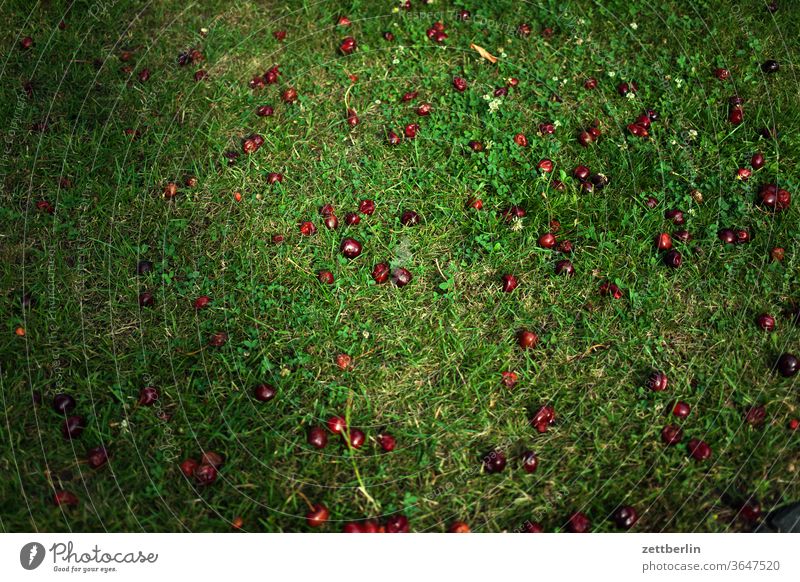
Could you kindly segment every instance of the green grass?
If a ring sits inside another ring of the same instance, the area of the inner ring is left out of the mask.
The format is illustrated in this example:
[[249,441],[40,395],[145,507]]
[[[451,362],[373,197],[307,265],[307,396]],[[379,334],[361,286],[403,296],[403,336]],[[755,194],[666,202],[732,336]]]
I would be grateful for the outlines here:
[[[797,62],[800,14],[786,6],[772,17],[758,0],[746,0],[732,10],[723,2],[576,2],[442,2],[396,14],[394,2],[77,2],[58,31],[65,4],[3,3],[0,109],[2,203],[0,207],[0,394],[2,398],[0,530],[228,531],[238,515],[247,531],[305,531],[306,498],[330,507],[333,532],[345,521],[405,511],[414,531],[442,531],[457,518],[478,531],[514,531],[529,519],[557,532],[571,511],[584,510],[597,532],[614,529],[608,517],[620,503],[637,507],[640,531],[731,531],[747,527],[735,517],[738,503],[752,495],[767,509],[799,497],[800,439],[785,427],[798,413],[797,383],[769,373],[776,354],[800,350],[800,331],[780,313],[798,294],[798,210],[769,214],[754,204],[757,184],[777,180],[797,196],[800,152]],[[665,449],[659,437],[669,403],[679,397],[693,406],[683,432],[710,442],[715,456],[704,464],[688,459],[685,445]],[[366,431],[367,445],[351,453],[334,440],[321,453],[305,444],[305,430],[338,412]],[[675,230],[662,216],[671,207],[683,208],[693,237],[678,271],[663,267],[651,244],[656,232]],[[215,485],[198,490],[180,474],[178,462],[203,450],[217,450],[228,458]],[[64,441],[49,402],[58,391],[74,394],[89,426],[80,440]],[[573,279],[553,275],[556,256],[535,243],[552,218],[575,245]],[[330,202],[341,219],[364,198],[373,198],[379,209],[357,227],[325,230],[317,209]],[[406,288],[373,284],[369,271],[381,259],[410,268],[415,278]],[[582,194],[568,174],[580,162],[612,178],[603,191]],[[265,135],[264,147],[228,168],[222,157],[252,131]],[[660,111],[649,140],[629,138],[624,128],[647,106]],[[541,436],[527,424],[532,407],[553,403],[559,422]],[[481,455],[496,445],[507,451],[510,466],[500,475],[481,474]],[[201,48],[210,80],[194,83],[195,66],[177,67],[179,51]],[[719,227],[746,226],[754,242],[725,249],[715,237]],[[195,174],[200,184],[167,203],[160,194],[165,183]],[[559,193],[535,169],[540,158],[552,158],[568,187]],[[588,150],[577,145],[574,132],[598,118],[605,135]],[[420,137],[389,148],[383,132],[418,121]],[[102,443],[111,451],[111,464],[94,472],[83,463],[86,449]],[[513,341],[520,327],[534,328],[543,340],[533,352],[522,354]],[[254,93],[246,82],[278,63],[282,82]],[[745,124],[727,124],[727,98],[736,92],[745,98]],[[337,251],[346,232],[365,244],[361,258],[346,262]],[[746,183],[733,176],[760,149],[769,162]],[[492,112],[485,97],[511,76],[521,82]],[[743,409],[765,403],[769,419],[760,430],[743,424]],[[82,499],[78,508],[60,510],[50,502],[54,489],[69,489]],[[279,396],[267,405],[254,402],[249,392],[260,381],[275,384]],[[650,393],[643,383],[652,368],[669,374],[669,391]],[[157,384],[162,397],[155,409],[136,406],[139,389]],[[399,439],[396,452],[381,455],[374,438],[386,426]],[[424,30],[441,18],[449,28],[444,48],[427,40]],[[497,215],[510,204],[523,205],[528,215],[513,229]],[[526,476],[516,458],[527,447],[540,455],[539,471]],[[752,322],[762,310],[778,316],[778,331],[764,335]],[[626,293],[619,302],[598,295],[603,279],[616,280]],[[632,78],[641,87],[635,100],[617,96],[616,83]],[[498,292],[502,273],[516,273],[522,285],[510,295]],[[346,34],[357,37],[360,49],[345,59],[335,49]],[[421,213],[422,225],[405,229],[397,217],[406,208]],[[769,57],[782,62],[781,72],[766,78],[757,65]],[[290,107],[279,102],[280,89],[296,86],[301,100]],[[136,296],[146,288],[156,295],[156,307],[139,310]],[[334,363],[340,351],[355,356],[355,368],[342,373]],[[223,349],[207,348],[208,335],[219,330],[230,335]],[[499,383],[501,370],[517,371],[521,382],[511,390]],[[191,302],[202,293],[214,298],[211,309],[195,314]],[[501,58],[493,66],[468,47],[472,41]],[[134,51],[132,78],[120,71],[122,50]],[[313,238],[298,235],[300,220],[313,220],[320,230]],[[551,139],[535,135],[540,121],[560,124]],[[721,83],[709,72],[718,65],[731,69],[733,80]],[[315,276],[324,267],[334,272],[336,284],[324,287]],[[137,260],[153,260],[155,272],[137,278]],[[513,33],[521,21],[531,22],[535,34],[523,39]],[[756,132],[776,124],[780,139],[766,142]],[[424,100],[433,104],[431,117],[418,118],[413,109]],[[362,118],[355,130],[344,122],[348,105]],[[773,245],[787,248],[783,264],[769,261]],[[466,93],[452,91],[455,74],[469,79]],[[259,104],[273,104],[275,117],[256,118]],[[455,21],[454,6],[472,10],[469,22]],[[481,213],[464,207],[474,194],[485,202]],[[480,155],[466,147],[473,138],[491,146]],[[347,31],[333,26],[341,12],[354,22]],[[283,172],[284,184],[267,186],[266,174]],[[398,97],[414,88],[420,99],[404,105]],[[23,311],[19,298],[27,291],[38,301]],[[589,75],[601,81],[593,93],[581,87]],[[35,209],[41,199],[55,204],[53,215]],[[529,136],[528,149],[513,144],[518,131]],[[29,52],[17,46],[25,34],[36,40]],[[144,66],[153,72],[147,84],[135,79]],[[278,27],[289,31],[283,44],[271,37]],[[544,25],[556,29],[550,41],[537,34]],[[654,211],[643,203],[651,194],[661,201]],[[44,395],[42,406],[30,406],[34,390]],[[281,247],[269,242],[276,232],[288,237]],[[142,130],[139,140],[124,135],[125,127]],[[30,130],[47,117],[48,131]],[[21,88],[32,78],[33,98]]]

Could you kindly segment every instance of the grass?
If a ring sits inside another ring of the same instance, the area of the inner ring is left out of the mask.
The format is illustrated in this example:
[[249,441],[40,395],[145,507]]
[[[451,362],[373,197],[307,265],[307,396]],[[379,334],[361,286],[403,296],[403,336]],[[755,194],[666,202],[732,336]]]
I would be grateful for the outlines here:
[[[453,520],[465,520],[474,531],[515,531],[528,519],[557,532],[573,510],[588,513],[596,532],[614,529],[608,517],[622,503],[637,507],[640,531],[731,531],[749,527],[736,517],[739,504],[753,495],[766,510],[799,497],[799,436],[785,427],[798,414],[797,383],[769,372],[777,354],[800,349],[800,331],[780,314],[798,294],[798,205],[776,216],[754,205],[757,184],[774,181],[798,193],[797,13],[785,7],[773,16],[756,0],[740,2],[736,11],[719,2],[541,2],[441,2],[395,13],[393,2],[164,2],[89,3],[4,4],[0,96],[3,142],[0,260],[0,395],[2,399],[0,527],[4,531],[228,531],[238,515],[247,531],[305,531],[306,498],[330,507],[333,532],[345,521],[405,512],[414,531],[443,531]],[[705,464],[690,460],[684,445],[665,449],[659,437],[670,403],[678,397],[693,405],[683,433],[709,441],[715,455]],[[305,444],[306,429],[333,414],[344,414],[369,436],[363,450],[351,452],[334,441],[321,453]],[[651,245],[655,233],[674,230],[662,213],[673,206],[684,210],[694,240],[683,246],[684,265],[675,272],[664,267]],[[227,457],[217,483],[199,490],[179,472],[178,462],[205,449]],[[535,242],[553,218],[575,245],[573,279],[554,276],[555,255]],[[59,391],[74,394],[89,426],[80,439],[65,441],[49,402]],[[326,231],[317,209],[330,202],[341,218],[371,197],[379,209],[358,226]],[[380,259],[410,268],[415,278],[406,288],[373,284],[369,271]],[[578,162],[612,178],[603,191],[582,194],[568,174]],[[266,137],[264,147],[229,167],[222,156],[253,131]],[[647,106],[661,113],[647,141],[629,137],[624,128]],[[543,435],[527,424],[532,408],[552,402],[559,422]],[[500,475],[481,474],[481,455],[495,446],[507,451],[510,466]],[[715,237],[719,227],[746,226],[755,237],[750,244],[724,248]],[[384,131],[414,122],[422,125],[418,139],[389,148]],[[597,117],[605,135],[587,150],[578,146],[573,134]],[[769,162],[748,181],[734,180],[735,171],[760,149]],[[95,472],[84,464],[85,450],[100,443],[112,453],[109,465]],[[516,348],[513,335],[521,326],[537,330],[542,342],[528,355]],[[727,98],[735,92],[745,98],[745,124],[727,124]],[[278,63],[281,83],[253,92],[247,81]],[[337,251],[345,232],[364,243],[363,256],[348,262]],[[166,203],[160,190],[190,173],[200,182]],[[82,501],[76,509],[57,508],[50,502],[54,489],[72,490]],[[549,156],[567,189],[560,193],[535,167]],[[654,368],[671,378],[668,392],[650,393],[643,382]],[[758,430],[743,424],[744,409],[766,404],[767,422]],[[158,385],[162,397],[154,408],[136,406],[138,392],[145,385]],[[516,459],[528,447],[541,457],[537,473],[524,475]],[[397,451],[381,455],[374,438],[386,426],[398,439]],[[249,394],[260,381],[275,384],[279,397],[265,405]],[[441,18],[449,28],[444,47],[428,41],[424,30]],[[778,330],[765,335],[752,322],[762,310],[778,316]],[[178,67],[176,56],[194,46],[207,57],[201,65]],[[598,285],[609,278],[626,291],[622,301],[598,296]],[[513,203],[528,213],[513,229],[498,214]],[[498,292],[502,273],[515,273],[522,283],[511,295]],[[358,38],[359,50],[344,58],[335,49],[346,34]],[[424,218],[418,227],[402,227],[397,216],[412,208]],[[769,57],[782,62],[780,73],[766,77],[757,65]],[[207,347],[208,335],[222,330],[231,338],[220,350]],[[521,81],[504,99],[490,96],[510,76]],[[634,100],[615,93],[622,79],[640,85]],[[289,85],[298,88],[299,103],[284,106],[278,94]],[[355,356],[355,367],[343,373],[334,363],[340,351]],[[143,289],[155,293],[156,307],[140,310],[136,298]],[[211,309],[195,314],[191,302],[202,293],[213,297]],[[298,235],[300,220],[313,220],[320,230],[313,238]],[[468,47],[472,41],[500,57],[493,66]],[[503,370],[519,373],[520,383],[510,390],[499,382]],[[137,278],[135,265],[144,258],[155,262],[154,272]],[[535,135],[543,120],[559,124],[555,137]],[[351,130],[344,119],[347,106],[357,110],[362,124]],[[133,51],[133,76],[121,72],[123,50]],[[709,72],[716,66],[731,69],[732,81],[720,82]],[[273,104],[275,117],[257,118],[252,112],[260,104]],[[757,128],[776,125],[777,141],[759,138]],[[471,9],[472,20],[459,23],[452,14],[457,6]],[[332,287],[316,281],[323,267],[337,277]],[[774,245],[787,248],[784,263],[769,261]],[[451,89],[455,74],[470,82],[464,94]],[[528,39],[513,32],[522,20],[534,27]],[[413,112],[422,100],[434,105],[426,119]],[[471,195],[484,200],[483,212],[465,208]],[[334,25],[340,12],[354,21],[346,31]],[[466,147],[474,138],[489,146],[481,155]],[[37,298],[33,309],[20,308],[23,292]],[[266,175],[283,172],[284,183],[269,187]],[[513,144],[518,131],[529,136],[528,149]],[[414,88],[420,98],[403,104],[398,97]],[[581,87],[588,76],[599,78],[597,91]],[[26,34],[36,41],[28,52],[17,45]],[[193,82],[198,67],[209,70],[208,81]],[[35,208],[44,199],[55,205],[52,215]],[[145,84],[135,78],[144,66],[153,74]],[[661,201],[653,211],[643,203],[651,194]],[[544,25],[556,30],[549,40],[537,34]],[[271,35],[277,28],[289,33],[282,44]],[[281,247],[270,242],[276,232],[288,237]],[[47,117],[47,131],[30,129]],[[33,79],[32,98],[21,87]],[[34,391],[45,403],[31,406]]]

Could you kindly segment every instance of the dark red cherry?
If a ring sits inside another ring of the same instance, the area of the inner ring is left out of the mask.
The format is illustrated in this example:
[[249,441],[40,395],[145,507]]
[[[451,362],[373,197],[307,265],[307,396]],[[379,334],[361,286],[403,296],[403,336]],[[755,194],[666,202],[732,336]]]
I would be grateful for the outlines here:
[[63,421],[61,429],[62,435],[65,439],[71,439],[78,438],[86,428],[86,420],[81,416],[74,415],[76,416],[69,416]]
[[312,509],[305,516],[308,526],[315,528],[322,527],[328,520],[330,513],[326,506],[318,503],[313,505]]
[[400,218],[401,222],[404,226],[413,226],[419,224],[420,220],[420,216],[416,212],[409,210],[403,212]]
[[762,313],[757,316],[756,321],[757,326],[764,331],[770,332],[775,330],[776,324],[775,318],[770,315],[766,313]]
[[359,206],[359,212],[366,215],[371,215],[375,212],[376,206],[375,202],[369,199],[365,199],[360,201]]
[[797,357],[790,353],[782,353],[778,359],[776,365],[778,372],[784,377],[791,377],[797,374],[798,370],[800,370],[800,362]]
[[327,427],[332,433],[337,434],[342,434],[346,429],[346,421],[343,417],[339,416],[333,416],[328,419],[326,423]]
[[384,452],[390,452],[394,450],[396,446],[396,441],[395,437],[390,434],[386,433],[382,433],[378,435],[378,441],[381,448]]
[[509,274],[502,275],[502,291],[507,293],[511,292],[518,287],[518,282],[517,278],[513,275]]
[[572,264],[569,260],[561,260],[556,263],[555,268],[555,274],[558,275],[573,276],[575,272],[574,266]]
[[663,391],[667,389],[668,385],[668,379],[665,373],[658,371],[652,372],[647,381],[647,385],[650,390],[655,391]]
[[670,424],[663,427],[661,434],[661,438],[663,443],[667,445],[674,445],[680,443],[682,439],[683,433],[682,429],[679,426]]
[[405,515],[399,514],[395,514],[386,519],[385,529],[386,533],[409,533],[409,520]]
[[76,495],[69,491],[63,490],[59,490],[54,493],[53,502],[56,506],[61,507],[75,507],[79,505],[79,501]]
[[379,263],[374,266],[372,273],[372,277],[377,284],[385,283],[389,279],[390,271],[389,265],[385,263]]
[[143,406],[150,406],[154,404],[159,398],[159,393],[157,388],[153,386],[146,386],[141,389],[139,395],[138,399],[138,403]]
[[681,266],[682,262],[682,257],[681,253],[675,250],[670,250],[664,255],[663,260],[664,264],[669,267],[677,269]]
[[638,515],[635,509],[630,506],[622,506],[617,509],[612,516],[615,524],[622,529],[629,529],[633,527],[638,520]]
[[276,389],[271,385],[262,383],[256,386],[253,391],[253,394],[257,401],[266,402],[272,400],[276,395]]
[[309,429],[307,436],[307,442],[314,447],[318,449],[322,449],[326,447],[328,440],[328,436],[326,431],[321,427],[316,426]]
[[93,469],[97,469],[103,466],[108,460],[108,454],[106,448],[102,446],[98,446],[88,450],[87,453],[87,464]]
[[346,238],[342,240],[340,246],[340,250],[343,256],[349,259],[355,259],[361,254],[362,250],[362,246],[359,242],[354,239],[350,238]]
[[521,349],[531,349],[535,348],[538,343],[539,338],[537,334],[532,331],[523,329],[517,333],[517,342]]
[[76,406],[76,401],[70,394],[60,393],[55,395],[53,402],[53,409],[58,413],[63,415],[68,414],[74,410]]
[[567,522],[567,531],[571,533],[588,533],[591,527],[591,523],[587,515],[581,512],[575,512],[569,516]]
[[483,467],[485,472],[489,474],[499,473],[503,471],[506,465],[506,456],[501,450],[493,450],[486,453],[483,457]]
[[203,486],[207,486],[213,484],[216,480],[218,475],[218,471],[213,465],[207,464],[200,464],[195,469],[193,475],[198,485]]
[[533,451],[525,451],[522,455],[521,459],[523,468],[526,473],[531,473],[535,472],[538,466],[538,458]]
[[406,286],[410,282],[412,278],[412,274],[406,268],[398,267],[392,274],[392,282],[398,287],[402,287]]
[[689,404],[683,401],[676,401],[672,409],[672,414],[677,418],[682,419],[686,419],[689,415],[691,411],[691,408]]
[[687,443],[687,450],[694,459],[698,461],[703,461],[709,459],[712,454],[711,448],[706,442],[699,439],[693,438]]

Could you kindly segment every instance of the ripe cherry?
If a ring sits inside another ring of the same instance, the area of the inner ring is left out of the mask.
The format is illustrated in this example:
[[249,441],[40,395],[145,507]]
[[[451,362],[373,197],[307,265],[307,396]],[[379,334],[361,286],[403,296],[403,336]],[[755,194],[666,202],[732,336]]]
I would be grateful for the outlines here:
[[309,429],[307,436],[307,442],[312,446],[318,449],[322,449],[325,448],[328,442],[328,436],[326,431],[321,427],[316,426]]
[[76,406],[76,401],[70,394],[60,393],[55,395],[53,402],[53,409],[58,413],[63,415],[68,414],[74,410]]
[[218,471],[213,465],[207,464],[200,464],[194,469],[193,475],[198,485],[203,486],[207,486],[213,484],[216,480],[218,475]]
[[693,438],[687,443],[687,450],[694,459],[698,461],[703,461],[709,459],[712,453],[711,447],[705,442],[699,439]]
[[403,212],[400,218],[401,223],[405,226],[414,226],[420,223],[420,216],[416,212],[409,210]]
[[107,463],[108,459],[108,453],[105,447],[100,446],[87,450],[87,464],[93,469],[98,469]]
[[211,298],[206,295],[202,295],[195,299],[193,306],[195,310],[200,311],[207,308],[211,302]]
[[322,527],[328,520],[330,514],[328,509],[324,504],[313,504],[313,507],[305,516],[308,526],[315,528]]
[[776,365],[778,372],[784,377],[793,377],[800,369],[800,362],[793,354],[787,353],[782,353],[778,359]]
[[647,385],[650,390],[655,391],[663,391],[667,389],[668,385],[668,378],[664,372],[658,371],[652,372],[647,381]]
[[385,263],[379,263],[374,266],[372,272],[372,277],[374,281],[378,284],[384,283],[389,280],[390,270],[389,265]]
[[376,206],[375,202],[369,199],[365,199],[360,201],[359,206],[359,212],[366,215],[371,215],[375,212]]
[[350,238],[346,238],[342,240],[340,246],[340,250],[343,256],[349,259],[355,259],[361,254],[362,250],[362,246],[359,242],[354,239]]
[[199,466],[199,462],[195,459],[191,458],[188,458],[181,462],[180,467],[181,472],[188,478],[193,477],[195,469]]
[[681,253],[675,250],[670,250],[664,255],[663,260],[664,264],[669,267],[677,269],[681,266],[682,262],[682,257]]
[[530,420],[530,424],[540,433],[546,432],[549,426],[552,426],[555,422],[556,416],[555,409],[549,405],[544,405],[537,409]]
[[638,520],[638,515],[635,509],[630,506],[622,506],[617,509],[612,516],[615,524],[622,529],[629,529],[635,525]]
[[520,348],[527,350],[535,348],[538,343],[539,338],[537,334],[529,330],[523,329],[518,332],[517,337],[517,342]]
[[499,473],[503,471],[506,465],[506,456],[501,450],[493,450],[486,453],[483,457],[483,467],[486,473],[490,474]]
[[770,332],[775,330],[776,324],[775,318],[768,314],[762,313],[757,316],[756,321],[757,326],[764,331]]
[[397,267],[392,274],[392,282],[398,287],[402,287],[406,286],[410,282],[412,278],[412,274],[406,269],[401,267]]
[[344,418],[340,416],[333,416],[328,419],[326,424],[328,428],[332,433],[337,434],[341,434],[345,431],[346,427],[346,422]]
[[683,434],[682,429],[676,425],[670,424],[663,427],[661,434],[661,438],[663,443],[667,445],[675,445],[681,442]]
[[86,427],[86,420],[81,416],[67,416],[62,424],[61,431],[64,438],[69,440],[70,439],[79,438]]
[[682,419],[686,419],[689,415],[691,411],[691,408],[689,404],[683,401],[676,401],[672,409],[672,414],[677,418]]
[[331,271],[327,270],[323,270],[318,272],[318,279],[321,283],[330,285],[334,283],[334,276]]
[[533,451],[525,451],[522,455],[521,459],[523,468],[526,473],[531,473],[535,472],[538,466],[538,458]]
[[390,452],[394,450],[396,446],[396,441],[395,437],[390,434],[386,433],[382,433],[378,435],[378,441],[381,448],[384,452]]
[[141,389],[139,394],[138,401],[139,405],[146,406],[150,406],[154,404],[159,398],[159,393],[157,388],[153,386],[146,386]]
[[63,490],[59,490],[54,493],[53,500],[54,504],[59,507],[65,506],[68,507],[76,507],[79,503],[77,496],[73,493],[69,491]]
[[575,512],[568,517],[567,526],[567,531],[571,533],[587,533],[591,527],[591,523],[587,515],[581,512]]
[[509,293],[516,289],[518,285],[518,280],[514,275],[508,274],[502,275],[502,292]]
[[467,84],[466,80],[460,77],[454,77],[453,82],[454,87],[457,91],[462,92],[467,89]]
[[273,399],[276,395],[276,389],[272,386],[268,384],[262,383],[254,387],[253,394],[257,401],[267,402]]
[[543,248],[547,249],[551,249],[555,246],[556,242],[556,237],[551,233],[546,233],[541,235],[538,240],[538,244]]
[[555,268],[555,274],[558,275],[573,276],[575,272],[574,266],[572,264],[569,260],[561,260],[556,263]]

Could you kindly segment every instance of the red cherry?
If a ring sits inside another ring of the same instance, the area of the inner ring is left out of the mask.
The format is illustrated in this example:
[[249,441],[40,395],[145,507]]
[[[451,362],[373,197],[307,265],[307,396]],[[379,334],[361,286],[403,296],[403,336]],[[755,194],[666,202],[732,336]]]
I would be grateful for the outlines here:
[[79,501],[76,495],[69,491],[63,490],[59,490],[54,493],[53,502],[56,506],[60,507],[64,506],[69,507],[75,507],[79,505]]
[[307,438],[307,442],[314,447],[318,449],[322,449],[325,448],[328,442],[328,438],[327,434],[323,428],[319,427],[313,427],[308,431]]
[[199,462],[197,460],[192,458],[188,458],[181,462],[180,469],[187,478],[191,478],[194,474],[195,469],[199,466]]
[[529,330],[522,329],[518,332],[517,337],[517,342],[520,348],[526,350],[535,348],[538,343],[539,339],[537,334]]
[[332,416],[327,421],[327,426],[329,430],[335,434],[341,434],[345,431],[346,427],[346,422],[344,418],[340,416]]
[[306,521],[309,527],[317,528],[323,526],[327,521],[330,514],[328,508],[322,504],[315,504],[311,510],[306,515]]
[[396,439],[391,435],[387,433],[383,433],[378,435],[378,441],[381,447],[384,452],[390,452],[394,450],[396,446]]
[[203,295],[194,300],[193,306],[195,310],[199,311],[205,309],[209,306],[211,302],[211,298],[207,295]]
[[502,275],[502,292],[509,293],[516,289],[518,285],[518,280],[514,275],[508,274]]
[[390,270],[389,266],[385,263],[379,263],[374,266],[372,273],[372,277],[377,284],[382,284],[389,280]]

